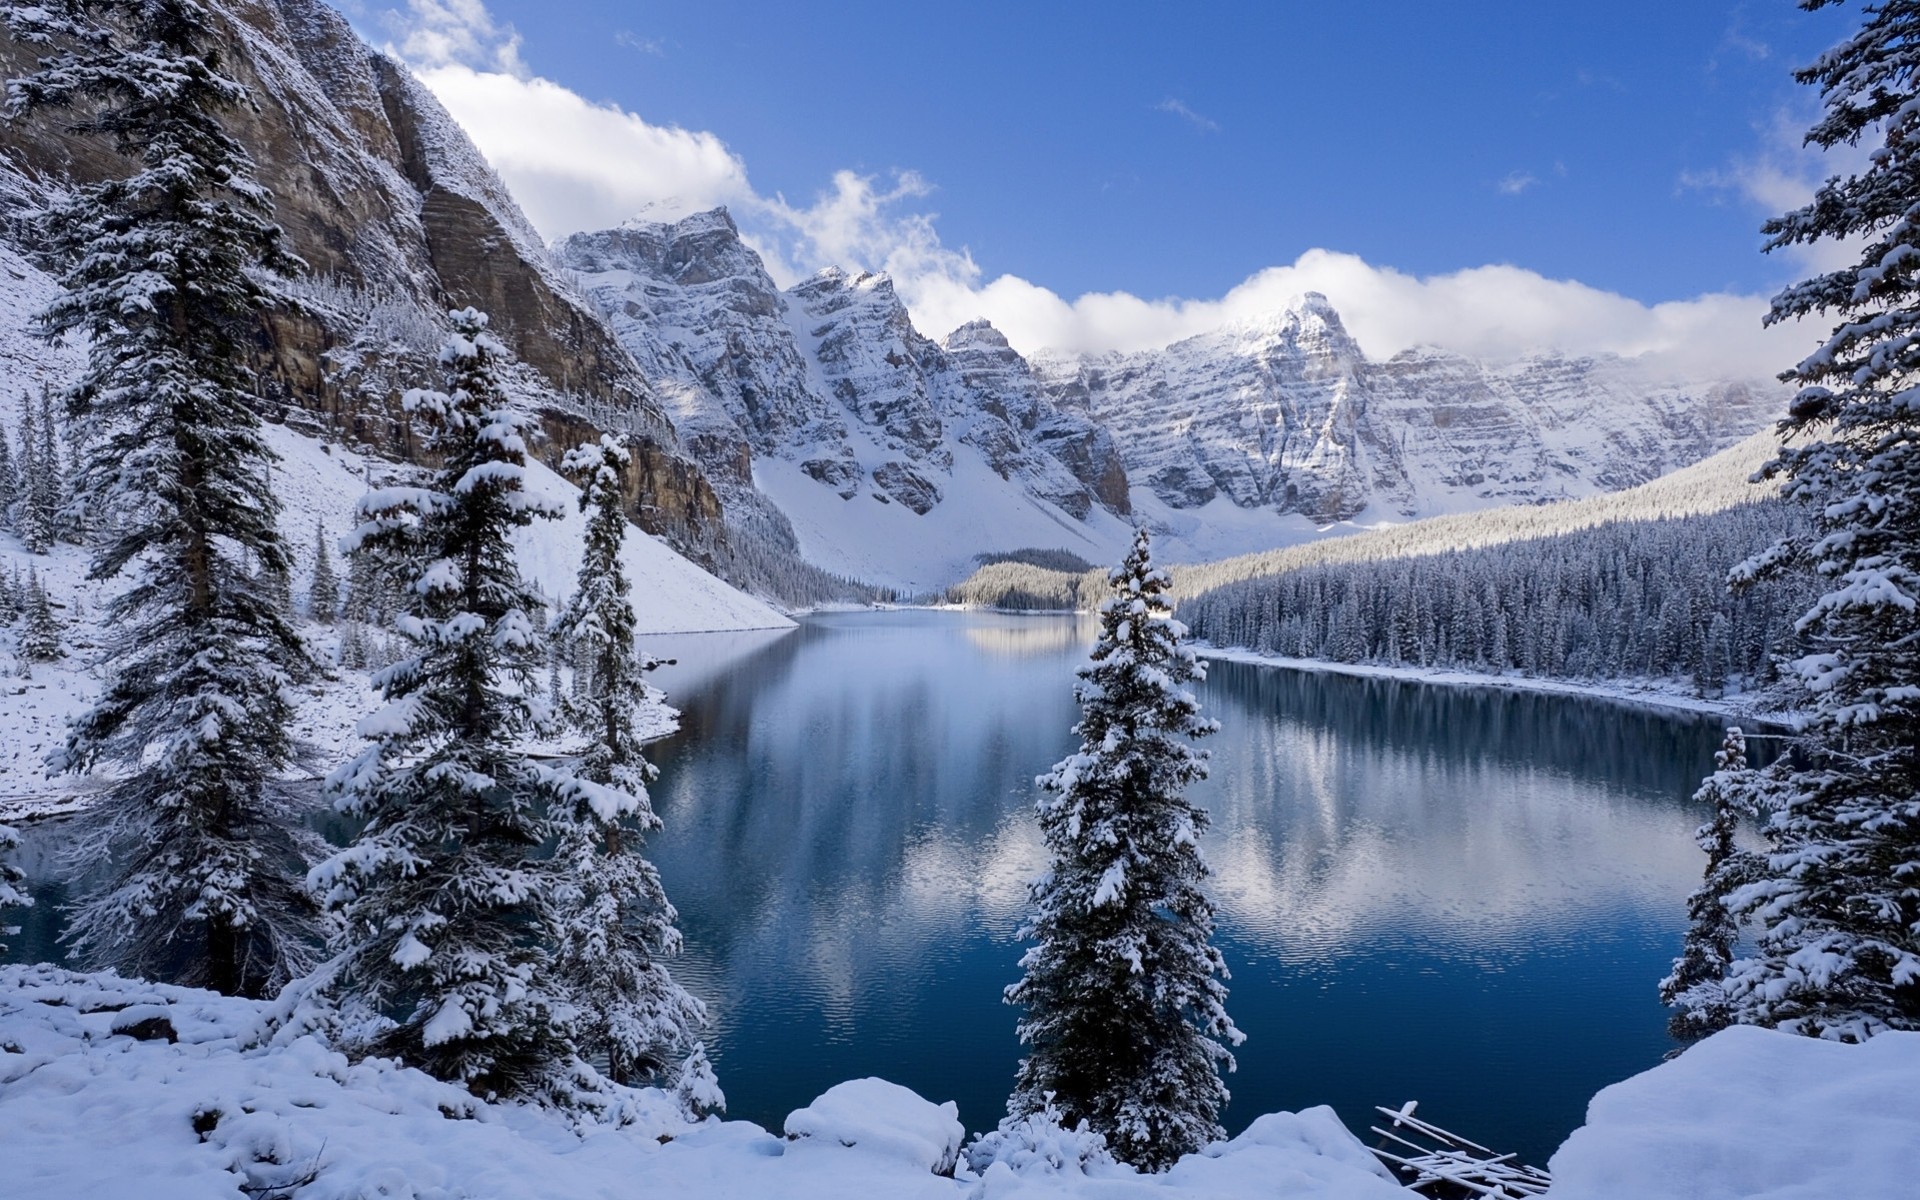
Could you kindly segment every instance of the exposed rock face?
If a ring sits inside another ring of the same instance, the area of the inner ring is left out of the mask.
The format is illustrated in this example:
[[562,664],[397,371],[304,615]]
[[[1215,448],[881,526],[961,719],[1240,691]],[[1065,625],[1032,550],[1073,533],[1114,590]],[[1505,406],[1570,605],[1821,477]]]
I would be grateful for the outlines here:
[[1782,406],[1780,390],[1768,383],[1673,383],[1626,359],[1544,356],[1498,366],[1433,349],[1412,350],[1380,363],[1365,358],[1324,296],[1308,294],[1286,311],[1147,352],[1079,357],[1036,355],[1032,371],[1058,407],[1084,412],[1114,432],[1133,480],[1173,508],[1195,508],[1223,495],[1237,505],[1301,513],[1321,523],[1349,518],[1367,509],[1398,517],[1585,495],[1632,486],[1705,457],[1763,426]]
[[[593,414],[594,423],[638,435],[663,465],[680,455],[675,431],[644,377],[589,303],[572,292],[509,194],[451,117],[402,67],[371,50],[323,0],[211,0],[216,22],[227,36],[225,68],[250,89],[256,106],[233,112],[229,124],[255,160],[257,177],[274,194],[276,218],[313,273],[290,288],[306,309],[272,313],[263,321],[262,380],[282,398],[397,456],[408,452],[389,410],[400,389],[434,379],[433,353],[447,308],[474,305],[490,312],[494,327],[524,366],[515,379],[530,405]],[[0,128],[0,150],[7,165],[34,181],[95,180],[128,170],[107,146],[63,133],[56,113]],[[682,458],[679,467],[657,472],[657,482],[671,490],[648,501],[677,540],[698,542],[718,533],[698,525],[713,498],[697,467]],[[32,50],[0,37],[0,68],[12,75],[33,68]]]
[[556,258],[579,276],[622,343],[634,356],[711,474],[747,481],[728,466],[742,452],[792,460],[811,478],[846,500],[865,492],[925,515],[943,501],[958,447],[972,447],[1009,487],[1085,520],[1097,505],[1119,515],[1129,511],[1125,468],[1110,436],[1085,415],[1062,411],[1043,393],[1019,355],[985,322],[968,326],[940,345],[919,334],[887,277],[827,270],[782,293],[723,208],[669,224],[634,221],[617,229],[568,237],[555,248]]

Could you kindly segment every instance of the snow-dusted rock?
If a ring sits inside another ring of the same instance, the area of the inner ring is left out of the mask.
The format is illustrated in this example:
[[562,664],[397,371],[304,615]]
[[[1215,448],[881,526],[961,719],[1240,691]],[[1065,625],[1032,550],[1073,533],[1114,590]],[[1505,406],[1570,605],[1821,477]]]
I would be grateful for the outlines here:
[[635,220],[613,230],[571,235],[553,247],[556,257],[575,274],[693,438],[701,430],[717,436],[710,448],[743,442],[758,456],[802,461],[822,484],[851,498],[872,469],[892,460],[939,487],[958,443],[974,446],[1014,491],[1038,497],[1080,519],[1097,503],[1118,514],[1127,511],[1124,474],[1110,439],[1083,415],[1059,412],[1041,393],[1021,357],[984,321],[964,327],[939,345],[919,333],[887,276],[826,270],[782,293],[723,208],[668,224]]
[[1586,1123],[1569,1137],[1550,1161],[1553,1200],[1907,1200],[1920,1193],[1920,1033],[1885,1033],[1859,1045],[1844,1045],[1752,1027],[1733,1027],[1696,1044],[1677,1058],[1601,1091],[1589,1104]]
[[1241,322],[1157,350],[1085,356],[1035,355],[1032,370],[1058,405],[1082,411],[1113,431],[1134,482],[1174,509],[1194,509],[1224,496],[1237,506],[1300,513],[1322,524],[1369,512],[1394,519],[1595,494],[1639,484],[1724,448],[1778,416],[1786,394],[1768,382],[1673,381],[1629,360],[1542,355],[1497,365],[1430,348],[1410,350],[1383,362],[1368,359],[1325,297],[1311,292],[1281,312]]
[[904,1087],[875,1077],[836,1084],[806,1107],[790,1113],[783,1124],[789,1139],[844,1147],[901,1161],[933,1174],[952,1174],[966,1133],[957,1116],[957,1106],[951,1101],[936,1105]]

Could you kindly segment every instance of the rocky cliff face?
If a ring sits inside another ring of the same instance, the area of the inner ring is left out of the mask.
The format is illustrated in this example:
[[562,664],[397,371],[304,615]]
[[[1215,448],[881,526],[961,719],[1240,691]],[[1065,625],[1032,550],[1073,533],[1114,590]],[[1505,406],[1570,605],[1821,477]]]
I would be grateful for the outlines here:
[[925,515],[945,501],[961,447],[972,449],[1013,490],[1083,520],[1098,506],[1118,515],[1129,512],[1123,467],[1112,439],[1084,415],[1062,411],[1042,393],[1023,361],[989,325],[970,325],[940,345],[920,334],[886,276],[828,270],[782,293],[723,209],[669,224],[633,222],[618,229],[572,236],[555,246],[554,255],[580,279],[713,473],[748,484],[740,465],[754,456],[790,460],[819,486],[849,502],[862,495]]
[[[633,361],[592,307],[565,282],[509,194],[451,117],[402,67],[371,50],[323,0],[212,0],[230,72],[251,90],[256,105],[233,114],[230,125],[254,157],[259,178],[274,194],[277,219],[313,273],[290,288],[292,303],[263,320],[261,362],[262,382],[281,399],[392,455],[409,451],[391,406],[400,389],[434,377],[433,352],[448,307],[484,307],[523,366],[515,381],[530,404],[587,416],[598,426],[636,433],[663,489],[642,506],[651,528],[692,546],[720,537],[713,491],[681,451],[670,421]],[[68,180],[94,180],[127,170],[105,145],[68,136],[53,116],[0,127],[0,154],[23,194]],[[32,67],[33,53],[0,35],[0,69],[12,76]]]
[[1077,357],[1038,355],[1031,366],[1044,391],[1059,407],[1084,413],[1114,432],[1133,482],[1171,509],[1194,509],[1222,497],[1243,508],[1266,508],[1326,523],[1368,512],[1393,519],[1580,496],[1632,486],[1708,456],[1758,429],[1782,410],[1783,394],[1770,383],[1664,381],[1627,359],[1546,356],[1494,365],[1433,349],[1412,350],[1380,363],[1366,359],[1324,297],[1311,293],[1285,311],[1148,352]]

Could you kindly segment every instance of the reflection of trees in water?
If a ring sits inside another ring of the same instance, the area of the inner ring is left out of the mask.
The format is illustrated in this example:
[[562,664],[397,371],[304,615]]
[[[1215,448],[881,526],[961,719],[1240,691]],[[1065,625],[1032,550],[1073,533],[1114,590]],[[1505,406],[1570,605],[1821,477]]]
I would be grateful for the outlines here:
[[1228,935],[1290,960],[1337,958],[1370,931],[1417,932],[1459,943],[1500,942],[1599,910],[1627,906],[1661,913],[1690,887],[1699,865],[1687,834],[1698,819],[1685,805],[1701,759],[1710,759],[1718,723],[1566,698],[1214,663],[1204,697],[1225,728],[1215,743],[1213,777],[1200,793],[1217,821],[1208,849]]
[[1088,647],[1098,628],[1097,618],[1089,614],[1050,616],[1010,617],[983,613],[978,624],[969,624],[964,633],[969,644],[987,654],[1004,657],[1041,657],[1081,651]]
[[1278,714],[1284,719],[1338,732],[1341,739],[1396,746],[1439,762],[1488,759],[1529,769],[1568,772],[1651,797],[1683,802],[1710,766],[1724,724],[1721,719],[1580,698],[1503,689],[1426,685],[1402,680],[1279,669],[1229,661],[1211,663],[1204,698],[1217,718],[1231,722],[1242,712],[1255,719]]
[[[838,1011],[854,974],[911,980],[943,942],[966,940],[979,920],[1010,926],[1028,874],[1038,866],[1022,820],[1034,775],[1068,746],[1074,711],[1069,687],[1081,647],[1070,620],[1025,621],[941,614],[865,615],[813,622],[747,657],[711,687],[670,697],[682,711],[682,733],[654,747],[663,777],[652,790],[667,827],[652,845],[695,955],[725,961],[724,972],[809,978],[824,1008]],[[986,649],[977,634],[1006,651]]]

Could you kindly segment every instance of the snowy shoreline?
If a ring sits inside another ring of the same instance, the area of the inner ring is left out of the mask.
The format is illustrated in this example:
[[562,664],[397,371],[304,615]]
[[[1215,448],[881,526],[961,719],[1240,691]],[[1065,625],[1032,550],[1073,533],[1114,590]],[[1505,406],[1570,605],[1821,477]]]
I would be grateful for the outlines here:
[[1743,719],[1768,725],[1785,726],[1790,714],[1761,713],[1753,706],[1759,697],[1749,692],[1713,699],[1686,694],[1681,683],[1653,681],[1588,682],[1513,675],[1496,675],[1444,668],[1394,666],[1269,655],[1240,648],[1224,648],[1197,641],[1192,644],[1195,653],[1204,658],[1315,673],[1387,679],[1455,688],[1519,691],[1570,696],[1632,706]]

